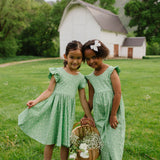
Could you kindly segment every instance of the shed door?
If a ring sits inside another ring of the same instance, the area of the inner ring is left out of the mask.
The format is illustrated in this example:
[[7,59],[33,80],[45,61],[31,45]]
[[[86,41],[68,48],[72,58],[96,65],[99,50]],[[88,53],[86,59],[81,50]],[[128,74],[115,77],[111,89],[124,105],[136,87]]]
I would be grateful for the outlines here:
[[128,58],[133,58],[133,48],[128,48]]
[[118,57],[119,49],[119,45],[118,44],[114,44],[114,57]]

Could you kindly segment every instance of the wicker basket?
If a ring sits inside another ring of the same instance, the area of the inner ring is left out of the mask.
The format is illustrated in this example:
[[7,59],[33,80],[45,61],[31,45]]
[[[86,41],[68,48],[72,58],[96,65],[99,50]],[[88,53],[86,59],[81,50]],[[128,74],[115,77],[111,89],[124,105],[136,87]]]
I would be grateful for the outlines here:
[[[75,128],[74,127],[78,125],[79,124],[81,123],[79,122],[75,124],[74,125],[74,126],[72,132],[73,133],[77,136],[81,138],[85,137],[86,135],[86,130],[89,131],[97,133],[99,136],[99,133],[97,129],[97,128],[89,126],[90,125],[80,126],[79,126]],[[82,151],[78,151],[76,160],[96,160],[99,156],[100,152],[99,149],[90,149],[88,150],[89,154],[89,158],[84,158],[80,157],[80,152]]]
[[80,151],[78,152],[76,160],[96,160],[99,156],[99,149],[91,149],[87,152],[89,152],[89,158],[84,158],[80,157]]

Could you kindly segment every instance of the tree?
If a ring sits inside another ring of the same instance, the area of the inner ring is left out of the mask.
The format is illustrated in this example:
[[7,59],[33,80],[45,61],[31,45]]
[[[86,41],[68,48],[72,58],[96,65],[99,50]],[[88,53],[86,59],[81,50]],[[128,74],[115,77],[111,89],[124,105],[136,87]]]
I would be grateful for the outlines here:
[[9,36],[11,36],[15,34],[20,30],[24,28],[25,24],[25,20],[24,22],[25,16],[25,12],[27,9],[26,5],[28,0],[20,1],[22,0],[1,0],[0,3],[0,35],[0,40],[4,40]]
[[114,6],[115,2],[115,0],[100,0],[100,7],[101,7],[105,9],[109,10],[114,13],[117,14],[118,14],[118,8],[117,10]]
[[115,0],[82,0],[85,2],[89,2],[87,3],[93,4],[98,3],[99,7],[103,8],[104,9],[109,10],[114,13],[117,14],[118,14],[118,8],[117,10],[114,6],[115,2]]
[[[11,56],[15,55],[18,49],[18,45],[17,41],[16,36],[21,33],[22,30],[27,26],[29,19],[26,18],[26,16],[32,8],[32,4],[33,4],[32,0],[1,0],[0,3],[0,56]],[[35,10],[35,7],[34,8]]]
[[137,0],[130,0],[125,6],[125,13],[126,15],[131,17],[131,19],[129,23],[129,26],[132,27],[137,26],[137,28],[135,31],[136,36],[145,36],[148,42],[150,43],[154,41],[156,42],[160,42],[160,17],[159,19],[160,4],[159,0],[145,0],[141,1]]
[[38,16],[34,16],[31,21],[29,26],[24,30],[23,31],[20,37],[21,45],[20,51],[19,54],[24,55],[46,56],[57,56],[59,53],[59,41],[58,36],[59,38],[58,28],[63,12],[66,6],[70,1],[71,0],[61,0],[63,1],[58,1],[51,6],[46,3],[45,3],[39,7],[38,12],[35,14]]
[[32,23],[31,21],[30,26],[23,30],[23,31],[20,37],[22,48],[21,46],[21,50],[19,54],[27,55],[44,56],[53,56],[57,55],[58,49],[58,47],[56,43],[57,29],[55,24],[53,23],[52,18],[51,11],[52,7],[49,5],[45,3],[39,7],[39,9],[37,13],[37,16],[33,18]]
[[57,37],[58,35],[58,28],[60,23],[61,17],[62,19],[63,12],[65,8],[67,5],[71,0],[62,0],[60,1],[56,1],[58,2],[54,4],[52,10],[51,14],[52,16],[52,21],[55,26],[55,27],[57,31]]

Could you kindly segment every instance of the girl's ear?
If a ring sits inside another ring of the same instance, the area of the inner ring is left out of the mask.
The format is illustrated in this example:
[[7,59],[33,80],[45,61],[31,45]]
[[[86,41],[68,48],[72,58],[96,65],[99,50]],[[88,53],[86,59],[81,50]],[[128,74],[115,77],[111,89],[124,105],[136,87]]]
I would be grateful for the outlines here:
[[64,55],[64,59],[67,59],[67,57],[64,53],[63,57]]

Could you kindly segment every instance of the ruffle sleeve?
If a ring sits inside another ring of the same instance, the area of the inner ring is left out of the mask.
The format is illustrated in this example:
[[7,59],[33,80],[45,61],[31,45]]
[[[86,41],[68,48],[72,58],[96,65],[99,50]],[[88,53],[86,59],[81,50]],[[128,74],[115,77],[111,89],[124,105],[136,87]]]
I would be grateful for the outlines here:
[[82,77],[84,78],[82,78],[78,87],[78,89],[86,88],[85,87],[87,82],[84,76]]
[[86,82],[88,79],[89,81],[89,79],[88,75],[85,75]]
[[50,80],[53,74],[54,76],[54,77],[57,83],[60,79],[60,74],[57,68],[49,68],[49,73],[48,77]]
[[119,66],[114,66],[116,67],[110,66],[110,71],[109,69],[110,76],[114,70],[114,68],[117,72],[119,76],[120,70]]
[[91,76],[92,78],[93,73],[88,74],[90,75],[85,75],[85,78],[87,81],[90,80]]

